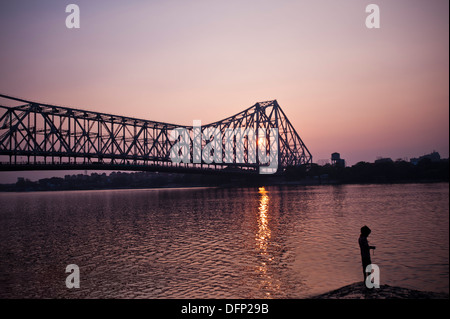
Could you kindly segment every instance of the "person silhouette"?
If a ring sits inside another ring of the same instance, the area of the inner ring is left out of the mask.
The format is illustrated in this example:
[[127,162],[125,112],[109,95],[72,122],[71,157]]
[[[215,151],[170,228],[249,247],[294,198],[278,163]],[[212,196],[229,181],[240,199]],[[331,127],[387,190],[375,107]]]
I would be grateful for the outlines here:
[[361,254],[363,271],[364,279],[364,284],[368,275],[366,272],[366,267],[371,264],[371,260],[370,249],[374,249],[377,247],[373,246],[370,246],[368,242],[367,238],[371,232],[370,228],[369,227],[365,225],[366,226],[361,227],[361,233],[359,239],[359,243]]

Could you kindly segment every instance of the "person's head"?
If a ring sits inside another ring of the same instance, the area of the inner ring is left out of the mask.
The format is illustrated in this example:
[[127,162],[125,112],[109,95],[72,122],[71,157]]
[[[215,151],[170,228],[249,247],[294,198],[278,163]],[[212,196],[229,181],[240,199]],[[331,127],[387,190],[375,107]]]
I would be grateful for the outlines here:
[[361,235],[365,237],[370,236],[368,235],[372,232],[371,231],[369,227],[365,225],[365,227],[364,225],[361,229]]

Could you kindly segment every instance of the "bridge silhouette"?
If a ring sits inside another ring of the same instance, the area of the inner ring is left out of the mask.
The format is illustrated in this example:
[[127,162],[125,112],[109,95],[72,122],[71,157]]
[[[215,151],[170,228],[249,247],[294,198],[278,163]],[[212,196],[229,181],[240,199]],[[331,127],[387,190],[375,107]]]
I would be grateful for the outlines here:
[[[207,163],[204,159],[196,163],[177,163],[172,160],[170,154],[171,149],[181,138],[171,140],[171,131],[182,128],[190,133],[189,151],[190,158],[194,157],[195,147],[193,140],[194,127],[134,118],[40,103],[0,94],[0,132],[0,171],[49,170],[110,170],[133,171],[155,171],[181,173],[224,174],[258,174],[260,167],[269,166],[256,158],[256,161],[249,156],[249,151],[257,148],[258,139],[254,140],[245,136],[243,158],[239,158],[236,148],[238,143],[233,139],[232,161]],[[270,150],[270,144],[276,145],[277,162],[276,173],[281,174],[288,168],[311,164],[313,157],[277,102],[273,100],[258,103],[232,116],[216,122],[200,126],[203,134],[207,128],[218,129],[223,135],[228,130],[242,128],[255,130],[264,128],[267,132],[274,128],[278,130],[278,143],[267,143],[265,147],[268,155]],[[202,139],[201,144],[202,149],[210,141]],[[267,142],[271,138],[267,135]]]

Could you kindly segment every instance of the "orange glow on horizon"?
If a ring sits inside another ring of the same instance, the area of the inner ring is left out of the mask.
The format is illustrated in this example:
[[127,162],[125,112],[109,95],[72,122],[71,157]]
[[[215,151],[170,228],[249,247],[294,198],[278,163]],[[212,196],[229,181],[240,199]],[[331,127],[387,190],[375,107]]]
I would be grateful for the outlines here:
[[[66,29],[64,5],[56,1],[42,2],[30,1],[25,11],[21,2],[11,1],[0,10],[3,34],[0,61],[4,61],[0,81],[1,93],[39,102],[181,125],[191,125],[194,118],[208,124],[229,117],[261,101],[277,99],[284,112],[312,154],[314,161],[329,159],[332,152],[338,151],[350,166],[362,160],[372,162],[379,156],[397,158],[422,156],[436,149],[444,159],[449,156],[449,117],[448,0],[422,1],[412,4],[407,0],[380,0],[376,3],[381,9],[381,29],[366,29],[364,22],[367,15],[360,0],[347,0],[344,5],[332,0],[316,1],[270,1],[258,3],[257,7],[250,1],[164,1],[160,2],[131,0],[126,2],[86,1],[80,2],[81,26],[78,30]],[[274,25],[263,22],[272,16],[282,17]],[[258,144],[271,142],[258,139]],[[29,55],[29,47],[33,47],[33,54]]]

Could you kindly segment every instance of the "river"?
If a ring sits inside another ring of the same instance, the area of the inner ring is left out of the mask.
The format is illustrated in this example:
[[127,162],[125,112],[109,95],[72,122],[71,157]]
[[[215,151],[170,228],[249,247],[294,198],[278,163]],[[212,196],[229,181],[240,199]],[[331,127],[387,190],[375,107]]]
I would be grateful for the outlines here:
[[[307,298],[363,279],[358,241],[360,226],[367,225],[373,230],[368,241],[377,247],[371,261],[379,266],[381,283],[424,291],[449,292],[449,183],[432,184],[356,185],[324,186],[281,186],[246,188],[202,188],[0,193],[0,298]],[[79,266],[80,288],[66,288],[66,267],[69,263]]]

